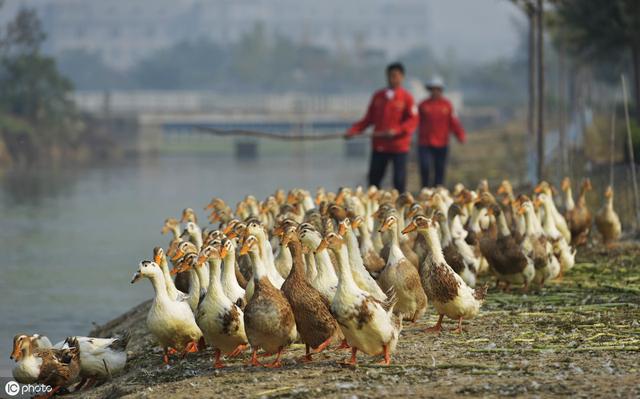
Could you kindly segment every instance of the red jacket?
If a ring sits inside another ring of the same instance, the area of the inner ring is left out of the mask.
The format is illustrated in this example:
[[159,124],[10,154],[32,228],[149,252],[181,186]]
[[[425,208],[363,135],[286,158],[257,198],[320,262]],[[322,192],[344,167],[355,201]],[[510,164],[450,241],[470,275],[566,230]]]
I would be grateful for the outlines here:
[[448,145],[450,132],[453,132],[461,143],[465,143],[465,133],[464,129],[456,115],[452,105],[446,98],[442,97],[438,99],[429,98],[420,103],[419,108],[419,146],[444,147]]
[[373,124],[374,132],[385,132],[392,131],[396,134],[391,138],[379,137],[372,137],[372,146],[374,151],[390,153],[405,153],[409,151],[412,135],[417,125],[417,111],[411,94],[402,87],[394,89],[385,88],[378,91],[372,96],[366,115],[348,130],[348,136],[354,136],[361,133]]

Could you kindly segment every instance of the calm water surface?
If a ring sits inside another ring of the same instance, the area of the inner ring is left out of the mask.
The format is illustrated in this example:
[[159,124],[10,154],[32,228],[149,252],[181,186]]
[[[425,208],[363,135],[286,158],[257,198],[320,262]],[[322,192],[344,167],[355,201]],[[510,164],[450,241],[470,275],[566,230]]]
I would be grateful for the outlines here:
[[10,376],[11,362],[9,358],[13,336],[19,332],[47,334],[54,342],[70,335],[88,334],[94,323],[103,323],[124,312],[134,305],[152,296],[152,287],[146,282],[132,286],[129,281],[140,260],[151,257],[152,248],[157,245],[166,246],[169,238],[160,234],[163,219],[170,216],[178,217],[183,207],[192,207],[204,218],[203,207],[213,195],[220,196],[232,205],[249,192],[263,199],[277,187],[304,187],[314,191],[319,184],[334,189],[342,185],[364,184],[366,161],[362,159],[349,161],[339,154],[326,156],[305,154],[307,156],[268,156],[249,162],[236,160],[230,155],[205,156],[169,155],[123,162],[119,165],[59,170],[42,169],[18,172],[7,172],[0,176],[0,290],[2,297],[0,306],[0,376]]

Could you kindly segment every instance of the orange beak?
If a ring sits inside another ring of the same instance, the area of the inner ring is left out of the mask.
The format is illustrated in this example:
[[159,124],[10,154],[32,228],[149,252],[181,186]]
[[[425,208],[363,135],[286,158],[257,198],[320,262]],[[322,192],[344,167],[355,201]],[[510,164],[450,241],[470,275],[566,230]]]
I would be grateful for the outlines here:
[[220,256],[221,258],[225,258],[228,253],[228,252],[227,248],[223,246],[220,250]]
[[520,206],[517,211],[518,215],[524,215],[525,213],[526,212],[524,207],[522,206]]
[[361,225],[363,221],[362,218],[357,218],[353,220],[351,224],[352,229],[356,229]]
[[154,257],[154,262],[158,264],[160,264],[162,259],[162,252],[158,252]]
[[328,242],[324,239],[323,239],[318,246],[315,251],[316,253],[326,249],[328,246]]
[[171,259],[172,261],[176,261],[177,260],[184,255],[184,252],[179,248],[177,248],[176,251]]
[[288,244],[291,240],[291,235],[289,234],[287,234],[283,236],[281,244],[283,246],[287,246]]
[[381,226],[378,231],[381,233],[387,231],[391,226],[392,225],[391,218],[389,218],[385,220],[385,221]]
[[416,230],[417,228],[416,222],[412,221],[402,230],[402,234],[407,234]]
[[22,351],[20,346],[20,342],[21,341],[17,342],[13,349],[11,356],[10,354],[10,359],[11,359],[17,362],[22,358]]
[[200,267],[201,266],[207,261],[207,257],[205,256],[199,256],[196,262],[196,265]]
[[239,252],[240,255],[244,255],[248,254],[251,247],[251,245],[250,244],[245,242],[242,246]]

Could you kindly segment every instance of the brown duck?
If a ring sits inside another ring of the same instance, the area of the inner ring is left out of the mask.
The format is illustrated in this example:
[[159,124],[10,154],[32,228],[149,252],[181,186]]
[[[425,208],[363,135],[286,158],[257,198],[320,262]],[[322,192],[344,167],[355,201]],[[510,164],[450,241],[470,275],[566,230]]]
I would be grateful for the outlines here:
[[299,334],[306,347],[306,354],[302,361],[312,361],[312,353],[319,353],[329,345],[338,331],[337,322],[331,314],[329,301],[317,290],[306,281],[304,268],[302,246],[295,231],[285,233],[282,244],[287,246],[291,252],[293,263],[292,268],[281,289],[291,306]]
[[592,216],[591,212],[587,206],[586,199],[587,192],[592,191],[591,179],[585,178],[582,183],[578,200],[573,209],[567,211],[565,216],[571,232],[571,243],[573,246],[577,246],[586,244],[591,228],[592,222]]
[[291,306],[281,291],[273,286],[268,277],[265,266],[260,255],[261,248],[256,237],[248,234],[241,249],[240,254],[249,254],[252,262],[254,284],[255,284],[254,292],[244,310],[245,331],[252,348],[252,358],[250,364],[254,366],[262,365],[257,358],[257,351],[260,347],[268,354],[277,354],[274,362],[265,366],[270,367],[281,367],[280,358],[283,350],[296,340],[297,333],[296,324]]
[[35,347],[32,337],[22,334],[14,336],[13,352],[10,357],[17,362],[12,372],[13,376],[17,382],[24,384],[43,384],[52,387],[52,391],[48,394],[51,396],[61,389],[68,387],[78,379],[80,371],[79,350],[79,346],[77,340],[73,339],[69,342],[69,348],[63,349],[43,348]]

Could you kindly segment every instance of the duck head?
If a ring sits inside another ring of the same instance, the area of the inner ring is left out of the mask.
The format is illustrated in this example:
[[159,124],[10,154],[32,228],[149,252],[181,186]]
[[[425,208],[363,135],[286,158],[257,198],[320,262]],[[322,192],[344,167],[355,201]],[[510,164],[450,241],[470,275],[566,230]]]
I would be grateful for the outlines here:
[[199,267],[205,264],[208,260],[213,259],[222,259],[222,252],[221,254],[222,242],[220,241],[215,241],[202,249],[196,260],[195,265]]
[[153,254],[153,261],[158,264],[161,264],[165,255],[164,252],[164,251],[161,247],[157,246],[158,247],[154,247]]
[[402,230],[402,234],[408,234],[414,231],[425,231],[431,228],[437,227],[437,223],[433,220],[421,215],[417,215],[419,216],[414,217],[410,223]]
[[326,234],[314,252],[319,252],[325,249],[329,248],[337,251],[341,248],[344,243],[343,238],[337,234],[333,232],[328,232],[330,233]]
[[25,352],[29,351],[33,347],[31,337],[25,334],[18,334],[14,336],[13,343],[13,349],[11,354],[10,359],[17,362],[22,359]]
[[604,197],[607,199],[609,199],[613,197],[614,193],[613,189],[611,186],[607,186],[605,191],[604,193]]
[[241,248],[239,252],[240,255],[245,255],[249,254],[249,252],[253,251],[257,251],[259,248],[258,240],[255,235],[248,234],[245,238],[242,244]]
[[176,247],[176,248],[175,252],[171,258],[172,261],[176,261],[188,253],[197,252],[197,247],[192,243],[188,241],[181,241]]
[[132,284],[138,282],[142,277],[150,278],[154,278],[162,273],[160,268],[158,264],[152,261],[146,260],[140,262],[138,271],[134,273],[133,277],[131,281]]
[[182,213],[181,220],[182,223],[190,222],[197,223],[197,217],[194,210],[191,208],[185,208]]
[[383,233],[383,232],[388,231],[395,226],[396,226],[397,222],[397,216],[392,214],[392,215],[387,216],[384,220],[379,229],[378,232]]
[[220,258],[224,258],[228,256],[226,255],[235,256],[236,249],[236,245],[233,239],[225,238],[222,241],[220,249]]
[[567,191],[571,188],[571,181],[569,177],[565,177],[562,181],[561,186],[562,191],[566,192]]
[[179,228],[180,222],[175,218],[167,218],[164,222],[164,224],[161,230],[161,234],[165,235],[172,231],[176,231],[180,229]]

